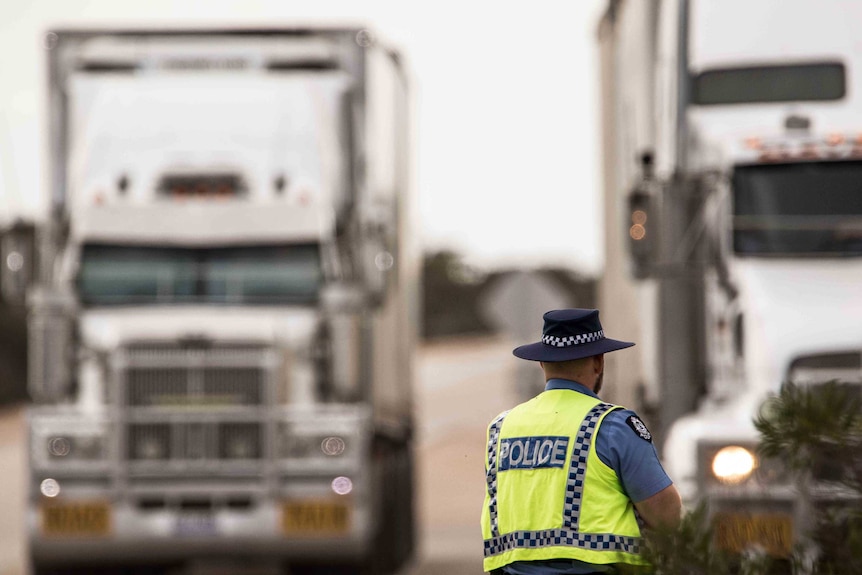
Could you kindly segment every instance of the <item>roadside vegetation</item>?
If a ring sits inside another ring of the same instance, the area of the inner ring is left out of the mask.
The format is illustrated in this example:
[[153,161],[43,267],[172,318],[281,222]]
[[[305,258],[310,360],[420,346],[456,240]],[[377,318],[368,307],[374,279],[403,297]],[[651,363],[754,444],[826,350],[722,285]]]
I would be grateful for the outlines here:
[[[671,531],[653,531],[647,534],[645,555],[653,566],[655,575],[862,575],[862,399],[857,386],[833,382],[818,386],[801,386],[789,383],[765,403],[754,423],[761,436],[757,456],[781,461],[797,486],[796,495],[806,511],[806,523],[790,558],[776,558],[755,550],[741,554],[731,554],[717,548],[708,508],[703,504],[687,513],[678,529]],[[825,492],[813,485],[827,485]]]

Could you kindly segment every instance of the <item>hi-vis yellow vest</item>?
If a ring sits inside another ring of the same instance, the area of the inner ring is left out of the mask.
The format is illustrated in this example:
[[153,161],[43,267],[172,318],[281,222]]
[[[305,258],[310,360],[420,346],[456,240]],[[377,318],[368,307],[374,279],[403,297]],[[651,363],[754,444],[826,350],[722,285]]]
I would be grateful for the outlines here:
[[497,417],[488,427],[486,471],[487,488],[481,521],[484,541],[484,570],[491,571],[513,562],[555,559],[574,559],[593,564],[645,564],[639,555],[640,532],[633,505],[624,492],[616,473],[596,456],[594,437],[605,416],[616,407],[584,394],[568,390],[546,390],[529,401]]

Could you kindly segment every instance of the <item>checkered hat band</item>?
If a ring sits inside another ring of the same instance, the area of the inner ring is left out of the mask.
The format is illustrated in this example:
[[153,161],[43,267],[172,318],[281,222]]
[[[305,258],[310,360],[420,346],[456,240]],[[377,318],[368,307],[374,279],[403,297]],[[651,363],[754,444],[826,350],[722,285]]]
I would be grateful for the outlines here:
[[584,334],[580,334],[571,336],[561,337],[550,335],[542,335],[542,341],[544,344],[556,347],[567,347],[585,344],[601,340],[605,338],[603,330]]
[[489,557],[517,549],[548,547],[557,546],[573,547],[596,551],[603,551],[639,554],[641,550],[641,539],[637,537],[625,536],[606,533],[583,533],[564,528],[535,531],[517,531],[484,540],[484,556]]

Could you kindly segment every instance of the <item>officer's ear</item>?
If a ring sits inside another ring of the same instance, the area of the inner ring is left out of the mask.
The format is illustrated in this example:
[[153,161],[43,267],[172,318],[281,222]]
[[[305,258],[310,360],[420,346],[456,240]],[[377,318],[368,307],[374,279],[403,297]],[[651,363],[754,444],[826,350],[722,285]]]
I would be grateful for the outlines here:
[[594,368],[597,375],[603,373],[604,367],[604,354],[600,354],[595,356],[594,357]]

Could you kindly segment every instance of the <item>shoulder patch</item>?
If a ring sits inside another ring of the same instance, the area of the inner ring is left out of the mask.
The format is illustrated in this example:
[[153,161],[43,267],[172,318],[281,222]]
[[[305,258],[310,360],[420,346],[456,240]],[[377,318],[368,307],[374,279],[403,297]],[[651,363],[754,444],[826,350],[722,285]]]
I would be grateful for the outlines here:
[[652,442],[652,436],[651,434],[643,422],[636,416],[632,415],[627,418],[626,422],[637,435],[645,441]]

